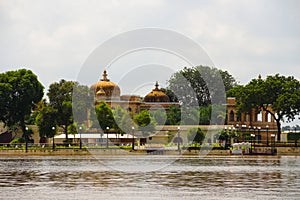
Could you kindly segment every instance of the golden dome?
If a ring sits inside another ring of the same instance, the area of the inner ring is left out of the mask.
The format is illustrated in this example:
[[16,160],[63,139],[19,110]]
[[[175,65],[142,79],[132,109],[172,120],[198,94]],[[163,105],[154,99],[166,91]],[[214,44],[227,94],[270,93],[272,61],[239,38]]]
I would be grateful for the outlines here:
[[108,76],[106,70],[104,70],[103,74],[103,78],[98,82],[92,85],[91,88],[92,89],[93,89],[96,95],[96,99],[98,95],[99,96],[106,96],[106,100],[112,100],[110,99],[116,100],[120,98],[120,90],[119,86],[109,80],[107,77]]
[[104,91],[101,87],[100,90],[96,92],[96,95],[101,96],[106,95],[105,91]]
[[158,82],[156,82],[155,87],[155,89],[154,89],[148,94],[144,97],[144,101],[147,102],[170,102],[170,100],[168,96],[158,88]]

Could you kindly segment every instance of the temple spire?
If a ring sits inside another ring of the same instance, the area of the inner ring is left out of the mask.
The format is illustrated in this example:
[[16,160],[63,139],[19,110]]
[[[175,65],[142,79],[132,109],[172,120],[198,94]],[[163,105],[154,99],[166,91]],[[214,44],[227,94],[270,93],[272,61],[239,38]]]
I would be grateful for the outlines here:
[[156,82],[155,86],[155,90],[159,90],[159,87],[158,89],[159,85],[157,80]]
[[107,77],[108,75],[106,70],[105,69],[102,76],[104,77],[100,80],[103,81],[109,81],[109,79]]

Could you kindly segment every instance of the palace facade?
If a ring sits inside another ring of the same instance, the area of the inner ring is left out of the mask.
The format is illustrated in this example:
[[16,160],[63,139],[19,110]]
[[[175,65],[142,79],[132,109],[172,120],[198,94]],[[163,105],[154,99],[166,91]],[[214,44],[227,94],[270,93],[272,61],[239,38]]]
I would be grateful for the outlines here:
[[104,101],[113,109],[119,106],[124,109],[136,114],[143,110],[148,110],[162,109],[168,110],[172,105],[178,107],[180,106],[178,102],[171,102],[168,96],[164,92],[160,90],[158,82],[156,82],[154,89],[148,93],[145,97],[141,97],[137,95],[121,95],[121,91],[119,86],[108,79],[108,75],[106,70],[104,70],[102,77],[99,81],[91,86],[91,90],[95,93],[95,103],[96,105],[103,101]]

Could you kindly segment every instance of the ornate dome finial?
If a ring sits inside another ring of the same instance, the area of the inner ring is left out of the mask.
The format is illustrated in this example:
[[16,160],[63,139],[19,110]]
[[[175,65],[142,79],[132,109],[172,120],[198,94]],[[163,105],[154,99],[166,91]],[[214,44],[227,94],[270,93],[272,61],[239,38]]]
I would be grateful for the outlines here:
[[103,81],[109,81],[109,79],[107,77],[108,75],[106,70],[105,69],[102,76],[104,77],[100,80]]
[[156,81],[155,88],[154,90],[157,90],[155,91],[159,90],[158,86],[159,87],[158,81]]
[[258,79],[259,80],[261,80],[262,76],[261,78],[261,74],[259,74]]

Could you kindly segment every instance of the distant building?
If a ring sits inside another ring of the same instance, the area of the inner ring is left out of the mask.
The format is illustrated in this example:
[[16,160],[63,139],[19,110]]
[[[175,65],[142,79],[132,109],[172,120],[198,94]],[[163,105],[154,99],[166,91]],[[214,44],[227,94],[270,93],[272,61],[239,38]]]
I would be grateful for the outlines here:
[[[229,127],[231,127],[235,129],[233,130],[238,130],[241,132],[247,133],[251,133],[255,134],[256,141],[260,142],[261,141],[271,141],[271,134],[277,134],[277,124],[271,114],[263,110],[258,111],[254,109],[252,109],[250,113],[246,114],[247,113],[238,113],[237,109],[237,105],[236,98],[234,97],[228,97],[227,100],[227,119],[226,123],[229,129]],[[286,141],[286,135],[282,133],[282,141]],[[272,110],[272,105],[268,105],[268,110]]]
[[121,91],[118,85],[112,82],[108,79],[108,75],[106,70],[104,70],[102,77],[99,82],[95,83],[91,87],[95,95],[95,101],[96,105],[103,101],[105,101],[113,110],[118,106],[124,109],[137,114],[142,110],[155,109],[162,109],[168,110],[170,106],[174,105],[179,107],[179,102],[171,102],[168,96],[164,92],[160,90],[158,82],[156,82],[154,89],[150,92],[143,98],[138,95],[121,95]]
[[[236,98],[234,97],[228,97],[227,100],[227,124],[230,125],[235,125],[239,124],[241,125],[243,124],[248,126],[259,127],[265,127],[267,126],[272,129],[276,129],[277,127],[276,122],[274,119],[271,115],[271,114],[263,110],[258,111],[258,112],[254,109],[251,110],[251,113],[247,114],[243,113],[238,113],[237,110],[237,105]],[[268,110],[272,110],[272,106],[268,104]]]

